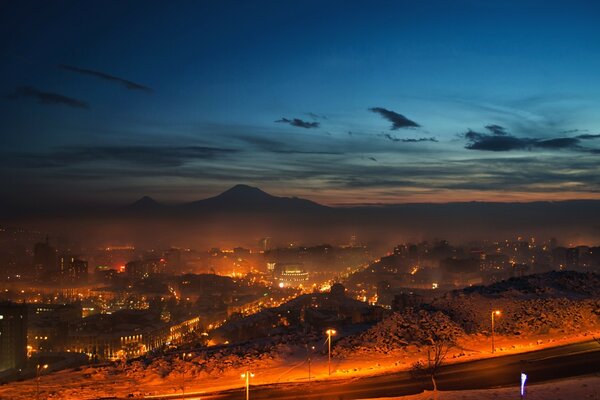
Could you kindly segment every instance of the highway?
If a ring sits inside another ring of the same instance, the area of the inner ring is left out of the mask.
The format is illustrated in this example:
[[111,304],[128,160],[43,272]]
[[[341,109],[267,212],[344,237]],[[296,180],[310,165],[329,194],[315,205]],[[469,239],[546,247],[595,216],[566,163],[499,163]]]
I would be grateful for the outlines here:
[[[580,343],[530,352],[446,365],[442,367],[437,375],[438,389],[443,390],[459,390],[480,389],[518,385],[521,370],[528,374],[528,385],[551,380],[600,372],[600,345],[594,341]],[[423,389],[431,389],[431,381],[427,379],[414,379],[407,371],[370,377],[320,381],[308,383],[286,383],[269,385],[251,386],[251,399],[278,399],[343,400],[398,396],[420,393]],[[189,394],[185,398],[206,399],[245,399],[244,388],[215,393]],[[154,399],[174,399],[180,396],[154,397]]]

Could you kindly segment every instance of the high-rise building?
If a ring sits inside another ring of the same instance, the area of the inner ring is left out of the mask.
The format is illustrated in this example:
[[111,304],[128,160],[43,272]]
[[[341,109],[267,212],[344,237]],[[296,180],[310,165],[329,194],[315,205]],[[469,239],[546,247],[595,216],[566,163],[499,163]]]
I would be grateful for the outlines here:
[[58,265],[61,281],[76,282],[83,282],[87,280],[88,272],[88,265],[87,261],[83,261],[72,255],[61,255],[58,259]]
[[127,263],[125,267],[125,271],[127,275],[130,279],[137,280],[145,279],[154,274],[160,274],[165,272],[166,263],[164,259],[160,259],[152,259],[131,261]]
[[27,360],[27,307],[25,304],[5,303],[0,303],[0,372],[6,370],[23,368]]
[[49,243],[48,238],[46,238],[45,242],[41,242],[34,245],[34,266],[36,277],[40,280],[52,279],[56,277],[58,271],[57,252]]

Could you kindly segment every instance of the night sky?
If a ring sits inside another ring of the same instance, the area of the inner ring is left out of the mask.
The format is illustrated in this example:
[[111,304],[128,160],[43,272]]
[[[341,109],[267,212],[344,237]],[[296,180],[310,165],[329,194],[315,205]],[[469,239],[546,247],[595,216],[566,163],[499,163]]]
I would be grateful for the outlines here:
[[147,194],[167,204],[209,197],[237,183],[251,184],[278,195],[297,195],[327,204],[349,203],[546,200],[600,198],[600,6],[594,1],[328,1],[32,1],[0,2],[0,177],[3,182],[0,195],[5,203],[127,203]]

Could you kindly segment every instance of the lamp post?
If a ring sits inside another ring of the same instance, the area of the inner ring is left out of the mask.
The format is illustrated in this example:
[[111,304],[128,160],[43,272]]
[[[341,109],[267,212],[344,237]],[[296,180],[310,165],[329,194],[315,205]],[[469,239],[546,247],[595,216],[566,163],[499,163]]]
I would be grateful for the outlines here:
[[242,379],[245,379],[245,386],[246,396],[246,400],[249,400],[249,384],[250,378],[254,377],[254,374],[248,371],[244,372],[246,373],[241,374]]
[[501,311],[499,310],[495,310],[491,312],[491,341],[492,353],[496,352],[495,351],[494,339],[495,329],[495,317],[501,315]]
[[40,375],[42,371],[48,368],[48,364],[42,364],[44,365],[37,364],[36,369],[36,400],[39,400],[39,383]]
[[334,335],[336,334],[336,330],[332,329],[328,329],[326,332],[326,333],[328,336],[327,340],[328,342],[328,374],[330,377],[331,373],[331,341],[332,335]]
[[183,363],[182,374],[182,397],[185,397],[185,373],[186,367],[185,362],[186,358],[190,358],[192,355],[192,353],[183,353],[182,356]]

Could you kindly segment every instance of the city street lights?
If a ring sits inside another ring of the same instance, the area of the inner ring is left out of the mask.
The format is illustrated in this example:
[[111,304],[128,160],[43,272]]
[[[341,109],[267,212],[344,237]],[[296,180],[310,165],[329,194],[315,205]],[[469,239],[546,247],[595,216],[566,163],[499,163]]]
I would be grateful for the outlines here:
[[48,368],[48,364],[44,364],[44,365],[37,364],[36,369],[36,399],[39,400],[39,383],[40,375],[42,371]]
[[248,371],[244,372],[246,373],[241,374],[241,378],[244,379],[245,379],[246,399],[247,400],[249,400],[249,384],[250,378],[254,377],[254,374]]
[[501,311],[499,310],[495,310],[491,312],[491,339],[492,353],[496,352],[495,351],[494,339],[495,321],[495,317],[501,315]]
[[186,367],[185,362],[186,358],[190,358],[192,357],[192,353],[183,353],[182,356],[183,363],[182,376],[182,397],[185,397],[185,373]]
[[336,334],[336,330],[332,329],[328,329],[326,332],[327,336],[328,335],[327,339],[328,343],[328,374],[331,375],[331,337]]

